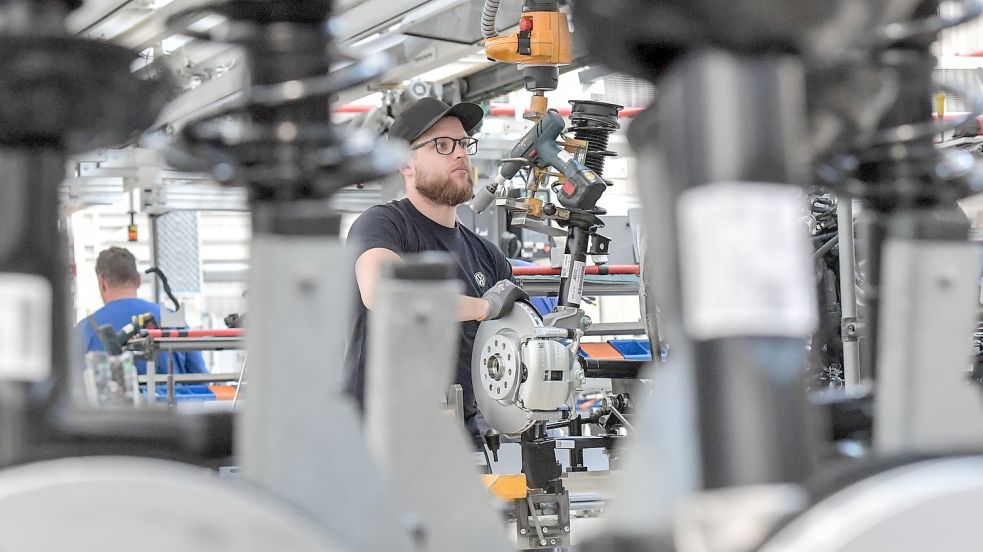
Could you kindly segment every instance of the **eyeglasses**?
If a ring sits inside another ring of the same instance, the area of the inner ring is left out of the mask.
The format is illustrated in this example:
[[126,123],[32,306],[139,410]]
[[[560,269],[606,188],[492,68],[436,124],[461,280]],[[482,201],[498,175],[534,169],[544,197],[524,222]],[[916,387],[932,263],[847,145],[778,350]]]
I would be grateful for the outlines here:
[[478,140],[470,137],[455,139],[448,137],[436,137],[410,147],[409,150],[414,150],[419,149],[430,143],[434,143],[437,153],[441,155],[451,155],[454,151],[458,144],[465,150],[468,155],[476,155]]

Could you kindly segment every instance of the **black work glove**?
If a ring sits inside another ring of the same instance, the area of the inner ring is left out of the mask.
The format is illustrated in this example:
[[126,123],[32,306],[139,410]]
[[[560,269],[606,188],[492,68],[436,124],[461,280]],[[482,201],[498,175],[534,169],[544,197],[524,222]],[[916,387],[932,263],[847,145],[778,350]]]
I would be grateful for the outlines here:
[[490,307],[485,316],[482,320],[495,320],[504,317],[510,313],[516,301],[520,300],[529,301],[528,295],[518,286],[513,282],[509,280],[500,280],[481,297],[490,303]]

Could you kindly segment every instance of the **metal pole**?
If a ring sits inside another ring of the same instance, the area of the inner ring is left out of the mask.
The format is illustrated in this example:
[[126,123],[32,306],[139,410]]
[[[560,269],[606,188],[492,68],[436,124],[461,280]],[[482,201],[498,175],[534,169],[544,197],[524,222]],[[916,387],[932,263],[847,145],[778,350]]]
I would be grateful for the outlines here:
[[[844,381],[846,392],[851,395],[857,393],[861,381],[860,368],[860,346],[856,332],[857,325],[857,308],[855,280],[855,243],[852,200],[848,197],[842,196],[837,198],[837,219],[839,243],[839,277],[842,324]],[[849,331],[852,323],[854,331]]]
[[[366,433],[370,450],[396,491],[400,503],[421,542],[423,550],[436,551],[460,549],[503,552],[509,549],[502,524],[493,511],[471,455],[473,448],[466,441],[458,420],[444,414],[441,399],[454,380],[459,334],[456,311],[461,285],[457,278],[457,265],[444,255],[426,256],[385,267],[376,288],[375,305],[369,316],[366,412]],[[421,444],[422,435],[426,440],[426,447]]]
[[167,402],[168,406],[174,406],[176,403],[175,393],[174,370],[172,359],[173,351],[168,351],[166,357],[165,363],[166,373],[166,380]]
[[[675,229],[679,258],[662,260],[680,267],[684,327],[693,347],[693,370],[704,488],[795,482],[807,476],[813,467],[813,436],[804,389],[805,340],[815,329],[818,320],[807,231],[800,218],[802,200],[800,186],[808,183],[808,153],[801,146],[806,135],[805,83],[801,64],[795,57],[779,55],[744,56],[709,50],[684,58],[663,78],[658,105],[659,134],[677,209]],[[702,132],[714,121],[715,133]]]
[[590,234],[588,230],[571,225],[566,243],[566,249],[560,279],[558,306],[569,306],[577,308],[581,305],[584,276],[586,269],[587,250]]
[[[354,549],[403,551],[412,548],[407,534],[400,530],[395,503],[384,491],[384,481],[369,459],[353,403],[345,400],[330,400],[342,395],[344,375],[344,341],[349,322],[345,308],[353,298],[353,271],[335,270],[339,266],[353,266],[354,262],[336,235],[339,218],[327,211],[326,203],[270,202],[254,204],[250,280],[250,325],[247,340],[250,365],[250,399],[237,409],[236,446],[244,477],[275,494],[289,500]],[[381,529],[365,531],[366,511]]]
[[147,381],[146,386],[148,395],[147,396],[147,403],[151,405],[156,404],[156,384],[157,380],[156,367],[157,349],[154,347],[148,347],[148,353],[146,361],[146,371]]

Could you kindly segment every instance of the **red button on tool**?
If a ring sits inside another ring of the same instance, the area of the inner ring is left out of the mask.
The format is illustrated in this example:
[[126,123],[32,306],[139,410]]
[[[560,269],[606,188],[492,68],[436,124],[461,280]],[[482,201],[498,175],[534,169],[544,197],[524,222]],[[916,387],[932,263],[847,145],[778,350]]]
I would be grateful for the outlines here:
[[526,17],[520,18],[519,27],[520,31],[531,31],[533,28],[533,22],[532,18]]

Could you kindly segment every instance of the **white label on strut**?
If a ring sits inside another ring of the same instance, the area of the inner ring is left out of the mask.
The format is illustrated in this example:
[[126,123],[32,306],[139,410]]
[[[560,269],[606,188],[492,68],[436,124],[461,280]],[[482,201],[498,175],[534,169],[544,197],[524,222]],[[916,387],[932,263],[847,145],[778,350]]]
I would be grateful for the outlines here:
[[742,336],[807,336],[815,330],[818,320],[811,250],[802,216],[805,201],[798,189],[788,185],[740,182],[703,185],[686,191],[678,198],[679,242],[685,327],[694,338],[703,339]]
[[40,381],[49,375],[51,368],[51,355],[52,289],[47,279],[36,275],[5,273],[0,275],[0,381]]
[[585,263],[581,261],[575,261],[572,268],[571,281],[569,287],[567,301],[569,303],[580,304],[582,297],[583,287],[584,283]]
[[555,441],[555,448],[560,449],[575,449],[575,442],[572,440],[559,440],[559,439]]
[[572,257],[570,254],[565,254],[563,260],[561,268],[561,272],[560,277],[565,278],[569,277]]
[[572,159],[572,157],[570,153],[569,153],[565,150],[560,150],[558,154],[557,155],[558,158],[567,163],[569,163]]

